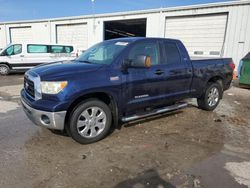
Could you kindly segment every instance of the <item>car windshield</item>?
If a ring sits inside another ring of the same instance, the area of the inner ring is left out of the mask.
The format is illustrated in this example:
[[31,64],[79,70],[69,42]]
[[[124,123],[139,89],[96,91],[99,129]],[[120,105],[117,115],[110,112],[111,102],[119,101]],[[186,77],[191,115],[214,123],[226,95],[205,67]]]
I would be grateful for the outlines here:
[[8,44],[6,47],[0,50],[0,56],[6,56],[5,52],[7,48],[8,49],[12,44]]
[[95,45],[87,50],[78,58],[75,60],[86,63],[100,64],[104,64],[108,65],[112,63],[113,61],[119,54],[128,44],[128,42],[122,41],[106,41]]

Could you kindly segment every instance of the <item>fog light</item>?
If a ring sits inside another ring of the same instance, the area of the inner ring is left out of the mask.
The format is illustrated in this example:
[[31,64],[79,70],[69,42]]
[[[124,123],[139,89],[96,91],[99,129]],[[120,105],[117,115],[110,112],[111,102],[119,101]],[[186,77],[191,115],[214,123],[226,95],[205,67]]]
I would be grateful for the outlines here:
[[50,124],[50,120],[48,116],[46,115],[42,115],[41,118],[41,122],[46,125],[49,125]]

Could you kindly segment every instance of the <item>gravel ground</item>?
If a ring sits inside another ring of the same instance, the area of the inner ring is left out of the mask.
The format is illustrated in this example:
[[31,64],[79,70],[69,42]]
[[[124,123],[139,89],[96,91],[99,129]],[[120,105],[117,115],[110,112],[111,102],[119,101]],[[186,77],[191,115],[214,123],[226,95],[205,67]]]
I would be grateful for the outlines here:
[[68,137],[34,125],[26,118],[20,106],[19,95],[23,75],[19,74],[6,77],[0,77],[0,165],[0,187],[95,187],[153,187],[157,188],[168,187],[234,187],[250,187],[250,90],[233,87],[224,93],[224,98],[214,112],[207,112],[198,109],[194,100],[190,100],[188,108],[163,115],[123,125],[120,130],[116,130],[104,140],[90,145],[80,145]]

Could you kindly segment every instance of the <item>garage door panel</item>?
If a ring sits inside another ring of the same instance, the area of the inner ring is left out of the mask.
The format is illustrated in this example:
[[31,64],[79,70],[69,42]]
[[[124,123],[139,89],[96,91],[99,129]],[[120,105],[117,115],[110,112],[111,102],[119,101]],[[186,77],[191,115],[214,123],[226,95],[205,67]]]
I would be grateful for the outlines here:
[[168,31],[173,31],[177,29],[180,30],[186,31],[195,30],[193,29],[194,27],[198,29],[215,30],[213,29],[220,30],[224,30],[225,28],[224,26],[220,25],[211,25],[213,24],[201,26],[197,24],[191,25],[191,24],[189,25],[184,25],[176,27],[171,25],[171,29],[166,29],[167,31],[170,30]]
[[170,32],[166,31],[167,36],[166,37],[178,36],[179,37],[181,36],[183,38],[189,38],[193,37],[202,38],[224,38],[224,32],[218,33],[207,32],[201,31],[194,31],[190,30],[192,31],[180,32]]
[[[221,26],[219,25],[224,24],[224,20],[208,20],[210,21],[202,20],[195,20],[191,21],[191,20],[189,21],[185,20],[182,22],[168,22],[166,23],[170,23],[174,26],[179,27],[187,25],[191,25],[192,26],[196,25],[203,26],[208,26],[208,24],[210,24],[209,26]],[[181,24],[183,25],[180,25]]]
[[13,43],[17,43],[32,42],[33,40],[32,30],[31,27],[11,27],[9,28],[10,36],[10,41]]
[[[223,14],[217,15],[219,14],[212,14],[214,15],[210,14],[212,15],[203,15],[191,16],[185,17],[187,16],[177,17],[173,17],[165,22],[174,23],[182,23],[193,22],[202,21],[208,22],[209,20],[209,22],[214,21],[214,20],[219,21],[219,20],[224,21],[225,18],[226,17],[224,16],[228,14]],[[200,24],[205,23],[203,22]]]
[[194,38],[196,36],[192,37],[188,37],[184,36],[186,37],[182,37],[182,41],[183,41],[194,44],[196,43],[200,43],[204,45],[204,41],[206,43],[212,43],[219,44],[223,43],[223,38],[219,37],[212,37],[214,38],[204,37],[205,38],[200,37]]
[[58,25],[56,27],[57,43],[66,44],[70,44],[76,46],[76,48],[84,50],[87,49],[88,45],[88,33],[87,24],[85,23],[80,23],[76,24]]
[[166,18],[166,22],[165,35],[166,38],[174,38],[182,40],[185,45],[191,56],[196,54],[193,53],[197,51],[202,51],[204,56],[210,56],[210,51],[217,51],[221,52],[223,46],[226,26],[227,20],[227,14],[212,14],[210,15],[204,15],[183,17],[174,17]]
[[224,37],[224,30],[212,29],[216,31],[217,32],[214,32],[205,28],[203,29],[191,30],[187,30],[179,31],[182,29],[171,30],[173,31],[166,30],[167,34],[171,36],[172,35],[177,35],[177,34],[185,36],[194,36],[198,34],[201,34],[196,37],[210,36],[211,38],[211,35],[217,37],[215,36]]
[[215,25],[209,24],[211,25],[206,25],[202,26],[197,24],[191,25],[192,24],[188,25],[184,25],[180,26],[176,27],[178,26],[172,26],[171,24],[171,28],[165,30],[168,31],[180,30],[185,31],[194,31],[194,28],[196,28],[196,30],[203,30],[205,32],[207,30],[212,30],[216,29],[217,32],[221,30],[224,30],[225,28],[225,26],[219,25]]
[[176,35],[176,34],[180,35],[178,34],[182,34],[184,35],[185,33],[185,36],[193,36],[195,32],[196,33],[201,34],[205,35],[203,34],[209,34],[207,33],[212,34],[220,37],[223,36],[225,35],[221,32],[219,31],[218,33],[218,30],[212,29],[203,30],[195,31],[191,30],[192,31],[194,32],[190,32],[190,30],[187,30],[183,29],[185,30],[179,31],[181,30],[167,30],[168,34]]

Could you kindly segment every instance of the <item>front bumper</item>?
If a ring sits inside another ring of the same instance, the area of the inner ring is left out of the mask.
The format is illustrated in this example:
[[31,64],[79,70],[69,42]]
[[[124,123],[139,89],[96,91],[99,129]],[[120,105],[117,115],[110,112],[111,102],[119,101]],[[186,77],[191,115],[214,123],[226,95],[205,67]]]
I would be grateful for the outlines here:
[[28,118],[35,124],[39,126],[42,126],[51,129],[59,130],[63,130],[64,128],[66,113],[66,111],[54,112],[42,111],[35,109],[31,107],[21,98],[21,102],[23,107],[23,109]]

